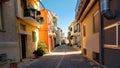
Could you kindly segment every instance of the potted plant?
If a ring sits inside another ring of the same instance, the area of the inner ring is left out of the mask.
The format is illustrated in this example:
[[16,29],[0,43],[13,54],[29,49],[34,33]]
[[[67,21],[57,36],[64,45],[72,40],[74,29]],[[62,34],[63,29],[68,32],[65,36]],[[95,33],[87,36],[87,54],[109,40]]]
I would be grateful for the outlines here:
[[10,68],[17,68],[17,63],[15,59],[15,58],[11,59],[10,60]]
[[39,58],[38,57],[43,55],[47,53],[46,46],[47,45],[43,42],[39,42],[38,45],[38,46],[37,50],[34,50],[33,53],[35,58]]
[[43,55],[44,54],[44,50],[42,48],[38,48],[38,49],[33,52],[33,53],[36,59],[37,57],[38,59],[38,57]]

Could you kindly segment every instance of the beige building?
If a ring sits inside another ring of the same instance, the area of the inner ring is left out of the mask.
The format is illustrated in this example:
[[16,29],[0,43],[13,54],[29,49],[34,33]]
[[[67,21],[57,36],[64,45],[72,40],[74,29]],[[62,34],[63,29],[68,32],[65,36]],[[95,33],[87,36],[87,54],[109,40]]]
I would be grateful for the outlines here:
[[120,3],[119,5],[120,0],[82,0],[78,0],[79,3],[77,4],[76,21],[80,21],[81,27],[81,33],[82,47],[82,51],[83,55],[87,57],[97,63],[105,66],[109,68],[119,68],[120,66],[120,45],[120,38],[119,34],[120,32],[119,28],[120,16]]
[[75,41],[74,34],[74,27],[76,22],[74,20],[70,25],[68,29],[69,29],[70,33],[70,38],[71,36],[70,43],[73,45],[75,45]]
[[[40,13],[39,8],[40,2],[37,0],[9,0],[7,1],[8,0],[3,0],[3,1],[0,1],[0,68],[9,68],[9,61],[10,63],[9,59],[12,60],[14,60],[14,62],[19,62],[23,60],[21,59],[28,58],[32,58],[33,56],[33,54],[32,54],[35,49],[36,51],[38,40],[39,42],[39,33],[38,29],[40,26]],[[5,1],[6,2],[2,2],[4,1]]]
[[8,61],[8,59],[14,59],[15,57],[16,61],[20,61],[20,54],[19,47],[18,34],[17,25],[17,21],[16,17],[15,12],[14,0],[8,0],[10,1],[2,2],[0,4],[0,60],[1,58],[0,64],[0,68],[8,68],[9,64],[7,63]]
[[81,40],[80,33],[80,23],[75,21],[74,21],[70,24],[69,28],[70,32],[70,42],[73,46],[74,45],[78,47],[81,47],[81,43],[80,38]]
[[81,8],[83,9],[78,9],[78,11],[76,15],[76,21],[79,22],[80,22],[81,33],[81,37],[82,51],[83,55],[94,61],[98,63],[100,63],[100,55],[99,57],[100,53],[100,36],[99,38],[100,34],[99,32],[100,26],[100,4],[99,6],[100,1],[98,0],[99,1],[91,0],[84,0],[80,2],[80,5],[82,5],[77,7]]
[[[100,56],[96,57],[93,56],[95,52],[95,54],[98,53],[99,54],[100,53],[99,46],[100,46],[99,43],[100,43],[99,40],[99,26],[100,22],[96,23],[95,18],[100,21],[99,18],[100,18],[100,14],[99,1],[96,2],[98,3],[95,3],[93,7],[86,16],[81,22],[83,22],[81,24],[82,28],[81,26],[82,32],[82,43],[83,41],[82,45],[85,45],[81,48],[83,48],[84,52],[85,55],[92,59],[96,58],[100,58],[98,57]],[[89,5],[93,5],[91,4],[92,2],[92,0],[90,4],[89,2]],[[99,59],[97,59],[95,60],[99,62]]]

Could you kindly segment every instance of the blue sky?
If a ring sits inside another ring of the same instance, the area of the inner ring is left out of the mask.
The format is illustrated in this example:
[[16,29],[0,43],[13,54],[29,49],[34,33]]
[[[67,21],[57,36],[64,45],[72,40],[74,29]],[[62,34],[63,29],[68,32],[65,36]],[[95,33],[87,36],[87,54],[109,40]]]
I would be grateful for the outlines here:
[[42,2],[46,9],[48,9],[55,13],[58,17],[58,27],[60,27],[63,31],[65,33],[65,37],[66,35],[67,37],[68,27],[70,24],[75,18],[75,13],[76,1],[78,0],[42,0]]

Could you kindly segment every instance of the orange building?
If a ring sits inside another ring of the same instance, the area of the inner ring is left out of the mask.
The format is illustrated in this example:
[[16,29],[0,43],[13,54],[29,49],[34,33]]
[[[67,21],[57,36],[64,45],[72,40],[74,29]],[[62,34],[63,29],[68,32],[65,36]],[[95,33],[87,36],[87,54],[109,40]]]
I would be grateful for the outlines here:
[[41,14],[41,16],[43,19],[42,23],[39,30],[39,37],[40,41],[46,43],[48,52],[50,53],[54,47],[54,39],[55,33],[53,31],[54,24],[53,23],[53,13],[52,15],[51,11],[45,9],[41,9],[43,10],[40,10]]

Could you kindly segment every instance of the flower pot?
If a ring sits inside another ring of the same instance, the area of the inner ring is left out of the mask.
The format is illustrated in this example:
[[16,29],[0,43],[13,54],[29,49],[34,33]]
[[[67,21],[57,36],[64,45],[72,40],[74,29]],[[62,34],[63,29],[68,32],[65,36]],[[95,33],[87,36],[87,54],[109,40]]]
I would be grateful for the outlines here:
[[10,68],[17,68],[17,63],[10,63]]

